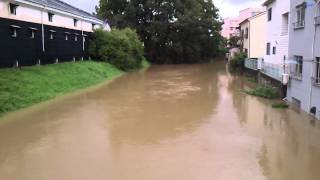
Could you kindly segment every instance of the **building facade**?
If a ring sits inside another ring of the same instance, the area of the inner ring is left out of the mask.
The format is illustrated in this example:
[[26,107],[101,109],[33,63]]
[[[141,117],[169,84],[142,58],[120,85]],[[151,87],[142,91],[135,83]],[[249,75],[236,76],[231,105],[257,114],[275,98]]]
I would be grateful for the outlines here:
[[320,118],[320,10],[319,1],[311,0],[291,0],[290,26],[289,31],[290,36],[289,51],[289,58],[292,63],[290,66],[290,82],[288,86],[288,94],[287,99],[299,108],[314,115],[318,118]]
[[104,22],[92,15],[76,8],[59,0],[0,0],[0,47],[1,51],[0,58],[0,67],[11,67],[15,65],[25,66],[26,65],[45,64],[65,61],[85,59],[89,58],[88,51],[88,39],[95,28],[104,28]]
[[266,35],[265,50],[264,62],[274,64],[283,64],[284,60],[288,58],[288,51],[289,35],[288,30],[289,20],[290,4],[290,0],[268,0],[262,4],[266,7],[267,15]]
[[255,59],[263,58],[265,53],[266,32],[266,12],[262,12],[252,17],[247,19],[240,23],[240,30],[241,46],[242,52],[246,53],[248,58]]
[[225,18],[224,20],[224,24],[222,25],[222,29],[221,34],[222,36],[228,39],[233,36],[239,36],[240,34],[240,32],[238,28],[240,23],[246,19],[256,15],[264,11],[264,8],[260,7],[262,8],[248,8],[240,11],[238,16],[233,18]]

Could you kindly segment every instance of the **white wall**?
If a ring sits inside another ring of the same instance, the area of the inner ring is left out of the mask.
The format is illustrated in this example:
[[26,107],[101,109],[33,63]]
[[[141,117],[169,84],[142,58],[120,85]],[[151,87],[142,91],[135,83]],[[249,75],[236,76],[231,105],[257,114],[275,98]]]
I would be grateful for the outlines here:
[[[275,0],[275,1],[267,6],[267,13],[269,8],[272,8],[272,19],[271,21],[267,21],[267,29],[266,27],[267,33],[265,45],[265,54],[264,58],[265,62],[276,64],[282,64],[283,62],[284,56],[288,57],[288,35],[283,35],[282,32],[283,28],[282,21],[282,16],[290,11],[290,0]],[[266,55],[266,45],[269,41],[270,44],[271,42],[270,55]],[[276,47],[276,51],[277,51],[275,55],[272,54],[272,47]]]
[[[96,24],[96,28],[102,27],[102,23],[100,22],[84,20],[79,16],[61,12],[49,8],[44,10],[39,7],[32,5],[25,4],[20,2],[16,2],[19,6],[17,9],[17,14],[15,15],[11,15],[9,9],[9,1],[0,1],[0,17],[5,18],[17,20],[30,22],[37,23],[41,24],[43,21],[43,24],[48,25],[67,28],[72,29],[81,30],[89,32],[92,32],[92,23]],[[48,12],[55,14],[53,18],[53,22],[49,22],[48,17]],[[77,27],[74,27],[74,19],[78,19],[78,23]]]
[[[309,112],[311,107],[317,107],[317,117],[320,118],[320,87],[314,86],[311,80],[314,70],[314,66],[313,61],[315,57],[320,57],[320,26],[315,27],[314,22],[314,16],[317,11],[315,8],[320,8],[315,6],[308,6],[306,9],[305,23],[305,27],[300,29],[294,29],[293,24],[296,20],[296,6],[301,4],[305,1],[301,0],[291,0],[291,6],[289,34],[290,34],[289,43],[289,58],[292,59],[296,56],[303,56],[303,72],[301,80],[291,78],[290,85],[288,88],[288,100],[292,102],[292,98],[295,98],[301,101],[301,108],[305,111]],[[315,48],[315,52],[313,57],[312,51],[314,35],[316,35]],[[309,100],[311,96],[311,101]]]

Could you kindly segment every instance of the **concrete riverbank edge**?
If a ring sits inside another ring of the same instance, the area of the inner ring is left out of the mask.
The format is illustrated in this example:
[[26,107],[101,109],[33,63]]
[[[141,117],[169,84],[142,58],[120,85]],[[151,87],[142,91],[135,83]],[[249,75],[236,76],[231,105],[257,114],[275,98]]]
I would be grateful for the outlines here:
[[[50,65],[42,66],[23,67],[22,69],[0,69],[0,117],[7,116],[18,110],[22,111],[23,110],[27,111],[34,106],[40,106],[54,102],[71,96],[98,88],[127,73],[120,70],[108,63],[91,61],[80,61],[78,62],[70,62]],[[150,66],[148,62],[144,62],[141,71],[146,69]]]

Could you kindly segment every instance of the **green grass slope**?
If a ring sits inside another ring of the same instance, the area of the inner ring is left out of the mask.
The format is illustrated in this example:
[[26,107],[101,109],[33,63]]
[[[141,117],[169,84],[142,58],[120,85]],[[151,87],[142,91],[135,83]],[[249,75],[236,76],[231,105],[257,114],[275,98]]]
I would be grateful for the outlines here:
[[107,79],[110,79],[123,73],[123,72],[109,64],[103,62],[85,61],[83,62],[73,62],[50,65],[29,67],[24,67],[20,70],[16,69],[0,69],[0,115],[5,113],[23,108],[41,102],[45,101],[82,88],[97,84]]

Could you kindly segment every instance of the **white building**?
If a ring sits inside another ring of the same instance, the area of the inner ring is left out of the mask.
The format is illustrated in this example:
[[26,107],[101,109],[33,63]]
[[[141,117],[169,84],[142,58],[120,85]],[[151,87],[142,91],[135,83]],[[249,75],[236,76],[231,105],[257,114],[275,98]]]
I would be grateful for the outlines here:
[[290,36],[289,51],[289,60],[296,62],[291,67],[290,82],[288,86],[288,100],[305,111],[309,112],[319,118],[320,118],[320,11],[319,0],[317,4],[315,0],[291,0],[290,26],[289,31]]
[[95,28],[104,27],[104,22],[91,14],[76,8],[59,0],[0,0],[0,67],[9,67],[18,62],[22,65],[33,65],[39,62],[44,63],[52,63],[57,61],[79,60],[79,59],[88,58],[88,41],[86,41]]
[[289,47],[288,49],[289,37],[289,20],[290,4],[290,0],[267,0],[262,4],[266,7],[267,15],[266,36],[264,62],[263,66],[261,71],[268,76],[279,81],[282,81],[283,75],[286,70],[284,65],[286,60],[288,59],[288,53]]

